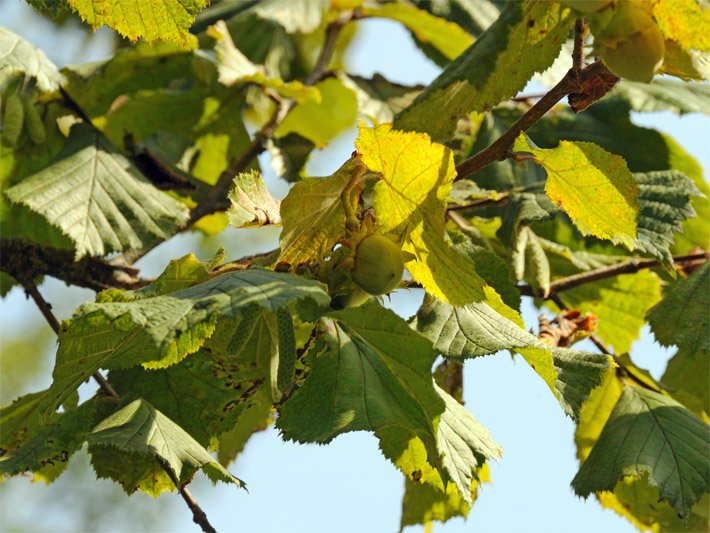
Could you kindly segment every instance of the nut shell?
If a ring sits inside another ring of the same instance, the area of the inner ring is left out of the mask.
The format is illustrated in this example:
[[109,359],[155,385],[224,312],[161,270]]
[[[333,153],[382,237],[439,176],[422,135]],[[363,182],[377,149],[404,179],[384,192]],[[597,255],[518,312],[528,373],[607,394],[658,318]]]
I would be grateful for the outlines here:
[[373,234],[362,239],[356,249],[352,276],[356,284],[369,294],[378,295],[389,293],[398,286],[402,278],[404,270],[404,262],[400,248],[387,237],[377,234]]

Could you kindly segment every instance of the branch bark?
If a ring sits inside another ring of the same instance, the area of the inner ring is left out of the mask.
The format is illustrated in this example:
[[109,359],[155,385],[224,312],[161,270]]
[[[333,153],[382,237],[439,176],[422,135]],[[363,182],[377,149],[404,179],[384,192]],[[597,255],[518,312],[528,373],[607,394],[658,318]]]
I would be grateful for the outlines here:
[[456,166],[457,175],[456,180],[464,179],[479,171],[489,164],[506,159],[512,146],[519,135],[531,127],[560,101],[566,96],[578,90],[581,84],[608,72],[607,68],[600,62],[595,62],[580,71],[571,68],[564,77],[526,112],[492,144]]
[[46,275],[62,280],[69,284],[98,291],[110,288],[135,289],[145,285],[149,282],[137,276],[139,271],[132,267],[112,264],[95,257],[85,257],[75,263],[73,250],[41,246],[21,239],[7,238],[0,238],[0,271],[5,272],[23,285],[41,276]]

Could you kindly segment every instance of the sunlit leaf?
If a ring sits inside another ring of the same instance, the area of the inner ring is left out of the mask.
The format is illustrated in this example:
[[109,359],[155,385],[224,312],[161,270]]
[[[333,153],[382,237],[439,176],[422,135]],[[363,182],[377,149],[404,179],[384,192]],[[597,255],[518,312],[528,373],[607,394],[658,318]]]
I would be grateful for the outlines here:
[[567,213],[583,234],[611,240],[616,243],[622,243],[632,249],[637,233],[638,197],[638,187],[625,162],[622,157],[609,153],[592,143],[561,141],[559,147],[552,149],[532,148],[522,136],[516,142],[516,149],[533,153],[536,161],[546,170],[548,177],[545,188],[550,199]]
[[268,225],[281,223],[280,210],[280,203],[268,191],[260,173],[254,171],[241,173],[234,178],[234,186],[228,195],[231,205],[228,214],[230,224],[236,227],[248,227]]
[[179,426],[145,400],[137,399],[103,420],[87,435],[88,442],[94,445],[113,446],[122,451],[157,457],[169,468],[174,478],[181,482],[187,481],[195,470],[202,468],[211,479],[234,484],[238,487],[244,487],[244,483],[226,470],[204,448]]
[[188,32],[198,12],[207,5],[207,0],[162,0],[158,2],[123,2],[119,0],[67,0],[68,4],[84,21],[95,29],[106,25],[132,41],[142,38],[149,42],[160,41],[174,43],[184,47],[190,47],[196,45],[196,38]]
[[686,50],[710,51],[710,34],[708,30],[710,26],[710,10],[707,6],[694,0],[661,0],[653,4],[653,15],[666,39],[676,41]]
[[5,28],[0,28],[0,72],[4,74],[11,73],[20,73],[37,78],[37,87],[43,91],[56,91],[63,79],[57,68],[47,57],[43,51],[35,47],[18,35]]
[[73,127],[71,138],[54,163],[4,192],[13,202],[24,204],[57,226],[75,242],[77,259],[85,255],[103,255],[111,251],[121,251],[128,248],[144,248],[156,239],[170,237],[187,219],[187,207],[152,186],[131,162],[119,152],[100,134],[88,127]]

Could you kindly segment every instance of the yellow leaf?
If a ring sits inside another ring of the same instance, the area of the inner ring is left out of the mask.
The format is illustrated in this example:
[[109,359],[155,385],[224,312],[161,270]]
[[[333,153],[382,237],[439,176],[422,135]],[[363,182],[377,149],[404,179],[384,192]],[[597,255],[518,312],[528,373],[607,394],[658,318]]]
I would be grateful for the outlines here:
[[142,38],[151,43],[156,41],[171,42],[186,48],[193,48],[197,43],[196,37],[188,32],[196,16],[207,4],[207,0],[171,0],[149,1],[95,0],[67,0],[70,7],[87,23],[95,29],[106,25],[132,41]]
[[393,3],[362,8],[363,16],[381,17],[399,21],[413,33],[419,41],[425,42],[430,44],[449,60],[456,58],[474,42],[474,38],[457,24],[435,16],[412,5],[399,3]]
[[372,171],[380,174],[380,180],[375,184],[372,203],[382,233],[393,233],[402,239],[404,251],[412,254],[415,259],[408,261],[406,266],[413,278],[434,296],[453,305],[463,305],[486,298],[483,291],[485,283],[478,275],[470,258],[457,250],[446,240],[445,225],[446,202],[455,174],[453,155],[445,146],[432,142],[427,134],[392,130],[391,124],[382,124],[370,129],[361,121],[356,146],[366,166]]
[[661,31],[667,39],[675,41],[686,51],[691,50],[710,51],[710,9],[704,7],[696,0],[659,0],[654,4],[653,14]]
[[533,153],[537,163],[541,165],[547,173],[546,192],[552,201],[566,211],[579,230],[585,235],[591,235],[625,245],[630,249],[634,249],[637,232],[638,200],[638,187],[623,158],[608,152],[593,143],[561,141],[558,147],[551,149],[532,148],[522,134],[516,142],[515,149]]

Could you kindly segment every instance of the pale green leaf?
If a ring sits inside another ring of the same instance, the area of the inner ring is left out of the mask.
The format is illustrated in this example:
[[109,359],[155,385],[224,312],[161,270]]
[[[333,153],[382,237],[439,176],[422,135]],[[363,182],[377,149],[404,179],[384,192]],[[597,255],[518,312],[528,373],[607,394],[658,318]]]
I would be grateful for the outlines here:
[[296,183],[281,204],[281,215],[283,222],[283,229],[280,239],[281,254],[280,260],[294,265],[316,261],[323,253],[330,251],[339,237],[343,235],[345,230],[345,213],[340,196],[346,186],[355,175],[361,175],[364,169],[361,159],[357,157],[350,159],[331,176],[327,178],[306,178]]
[[67,144],[54,163],[4,192],[13,202],[24,204],[58,227],[75,242],[77,258],[87,255],[103,255],[111,251],[120,251],[130,248],[144,248],[156,239],[170,237],[187,219],[187,208],[150,184],[130,161],[107,142],[103,135],[88,127],[72,127],[72,134]]
[[70,7],[88,24],[95,29],[105,25],[115,30],[124,37],[133,41],[141,38],[151,43],[156,41],[171,42],[184,47],[193,47],[198,40],[188,32],[198,12],[207,5],[207,0],[162,0],[158,2],[128,2],[120,0],[67,0]]
[[[414,103],[395,119],[395,128],[428,132],[435,141],[445,141],[451,137],[458,119],[473,111],[480,112],[489,110],[500,102],[513,96],[524,87],[535,72],[542,72],[554,62],[574,23],[574,13],[555,3],[529,1],[508,3],[498,19],[483,33],[469,49],[448,66],[440,76],[417,98]],[[509,65],[516,65],[517,69],[511,70]]]
[[622,80],[615,87],[612,95],[619,95],[626,99],[633,110],[639,112],[646,112],[669,111],[682,115],[686,113],[699,113],[710,114],[710,86],[699,83],[691,83],[662,78],[656,78],[650,83],[641,83]]
[[244,487],[244,483],[224,469],[204,448],[179,426],[145,400],[136,399],[118,411],[101,421],[86,437],[90,444],[116,447],[121,451],[157,457],[171,472],[174,479],[180,482],[186,482],[197,469],[203,469],[210,479],[233,483],[239,487]]
[[356,146],[364,164],[372,171],[380,174],[380,180],[375,184],[372,201],[378,224],[382,232],[390,232],[404,240],[403,249],[415,257],[405,264],[414,279],[420,282],[429,292],[453,304],[463,304],[484,299],[484,282],[476,272],[473,263],[469,257],[455,249],[447,239],[445,229],[445,216],[446,202],[455,174],[452,153],[447,147],[432,142],[426,134],[395,131],[389,123],[370,128],[361,123]]
[[264,67],[253,63],[235,46],[225,21],[219,21],[208,30],[208,35],[216,40],[215,49],[218,58],[217,69],[219,76],[219,82],[227,86],[231,86],[240,83],[253,83],[273,89],[284,98],[292,98],[300,103],[309,100],[320,102],[320,95],[318,89],[306,86],[300,81],[285,82],[280,78],[267,75]]
[[598,317],[599,321],[596,333],[604,342],[613,347],[618,354],[630,351],[632,345],[640,336],[647,311],[659,301],[661,295],[659,278],[653,273],[647,270],[631,275],[624,275],[600,280],[570,289],[559,294],[561,300],[570,309],[578,309],[584,313],[590,312]]
[[281,0],[260,0],[253,9],[262,19],[273,21],[279,24],[289,33],[311,33],[319,27],[328,3],[324,0],[291,0],[285,3]]
[[294,132],[312,141],[319,147],[323,147],[336,137],[340,133],[353,126],[357,115],[357,98],[355,92],[347,87],[337,78],[328,78],[314,85],[321,95],[320,101],[307,100],[295,106],[287,115],[276,130],[276,137],[282,137]]
[[273,410],[270,393],[263,387],[252,397],[245,410],[241,413],[232,429],[219,437],[218,458],[221,465],[226,466],[237,458],[253,434],[268,428],[273,421]]
[[682,223],[696,215],[691,203],[691,198],[702,195],[691,180],[681,173],[676,171],[665,171],[634,175],[639,188],[638,238],[636,247],[662,260],[669,267],[673,262],[670,249],[674,242],[675,233],[682,231]]
[[594,492],[611,491],[624,476],[642,477],[647,474],[649,483],[659,489],[660,497],[668,502],[682,515],[687,515],[693,506],[710,488],[710,471],[707,467],[707,458],[710,453],[710,428],[701,420],[671,398],[634,385],[627,385],[622,393],[597,441],[572,482],[575,492],[584,498]]
[[460,307],[453,307],[428,296],[418,311],[412,326],[433,342],[437,350],[444,356],[454,358],[470,358],[495,353],[501,350],[509,350],[519,352],[544,380],[558,399],[565,412],[575,419],[579,416],[580,408],[591,392],[601,381],[603,372],[610,365],[606,356],[562,348],[551,348],[511,319],[502,315],[485,302],[479,302]]
[[412,5],[400,3],[392,3],[390,4],[378,5],[370,7],[366,5],[362,10],[363,16],[387,18],[401,23],[410,30],[418,41],[432,46],[442,54],[446,59],[451,60],[457,57],[463,52],[474,42],[474,38],[457,24],[432,15],[427,12]]
[[62,81],[62,77],[57,68],[47,57],[43,51],[35,47],[18,35],[5,28],[0,27],[0,73],[4,74],[11,73],[21,73],[37,79],[37,86],[40,90],[49,92],[57,90]]
[[115,447],[99,445],[89,445],[88,450],[91,459],[91,463],[97,479],[109,479],[119,484],[127,495],[131,497],[137,490],[156,498],[165,492],[173,492],[176,488],[169,475],[154,456],[121,451]]
[[358,109],[361,114],[374,120],[378,123],[391,122],[396,114],[405,109],[425,87],[421,85],[411,86],[391,82],[379,73],[375,73],[371,79],[355,75],[340,74],[339,77],[345,85],[355,91],[358,102]]
[[637,233],[638,197],[638,187],[623,158],[605,151],[592,143],[561,141],[558,147],[553,149],[531,148],[522,135],[516,142],[516,149],[532,153],[537,161],[545,170],[548,176],[545,189],[551,200],[565,211],[584,235],[591,235],[633,248]]
[[[177,291],[205,281],[207,280],[214,266],[213,261],[201,261],[193,254],[189,254],[181,258],[171,260],[169,264],[156,280],[135,292],[142,297],[151,296],[157,296]],[[104,302],[115,301],[111,293],[104,292],[99,294],[97,301]],[[126,293],[128,301],[132,299],[130,293]],[[218,253],[216,258],[223,258],[223,254]]]
[[53,381],[44,410],[45,414],[51,413],[72,392],[98,368],[128,368],[141,363],[147,368],[163,368],[178,362],[186,356],[198,350],[213,332],[218,318],[237,319],[258,307],[272,313],[283,307],[294,305],[302,317],[312,320],[330,303],[330,299],[318,283],[298,277],[259,269],[225,273],[206,282],[171,293],[139,299],[137,294],[134,300],[103,303],[87,303],[79,308],[71,322],[61,332]]
[[228,197],[232,205],[227,213],[230,224],[236,227],[250,227],[268,225],[281,223],[280,208],[280,202],[273,197],[269,192],[260,173],[256,171],[239,173],[233,180],[234,185]]

